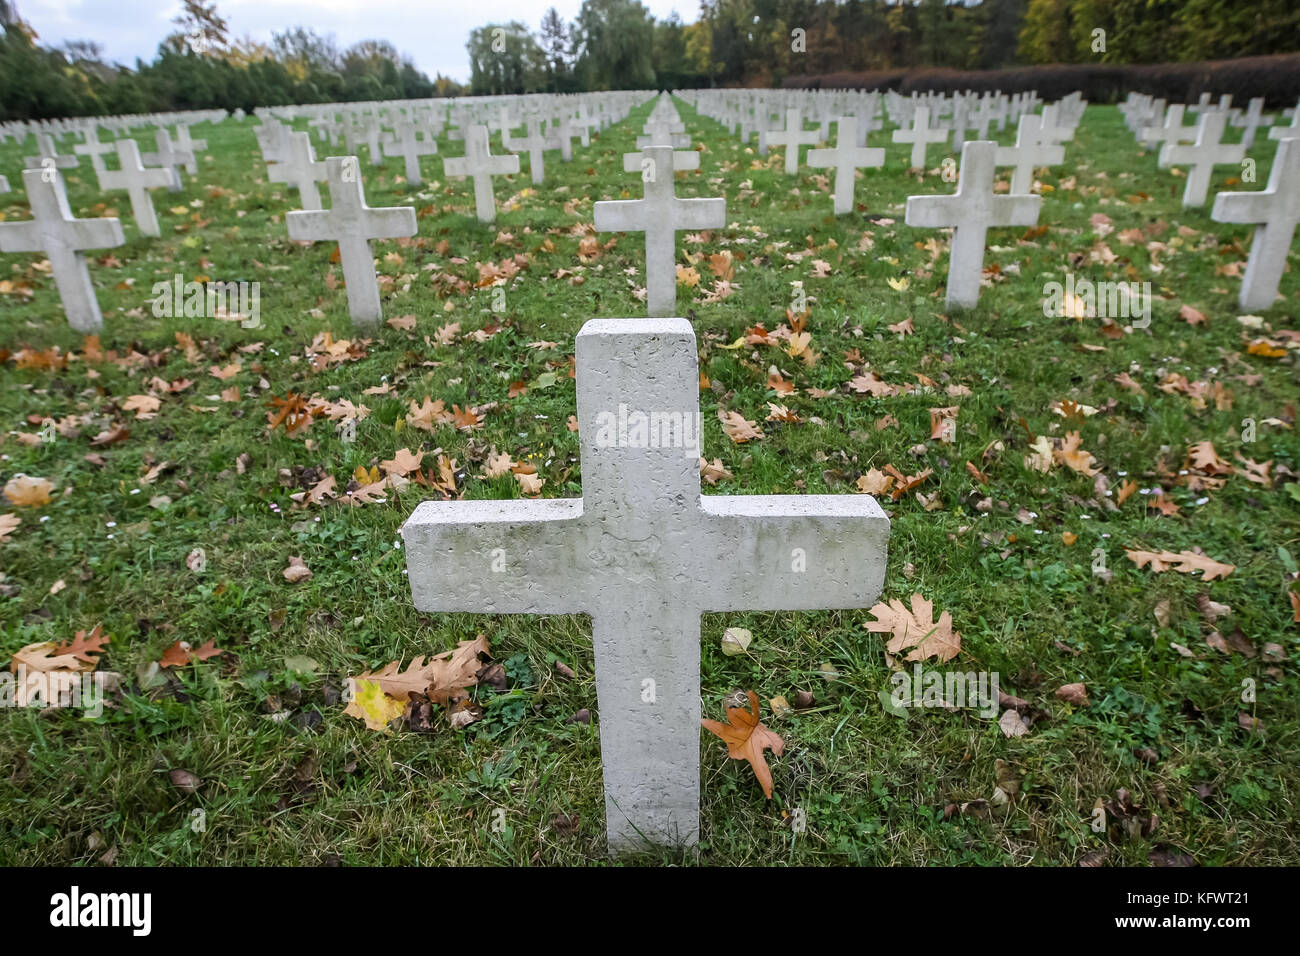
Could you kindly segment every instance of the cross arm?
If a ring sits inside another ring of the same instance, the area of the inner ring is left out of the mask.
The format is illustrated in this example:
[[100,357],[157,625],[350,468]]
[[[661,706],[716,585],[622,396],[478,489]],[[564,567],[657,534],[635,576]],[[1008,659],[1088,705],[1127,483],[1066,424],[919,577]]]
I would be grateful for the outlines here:
[[596,230],[602,232],[615,232],[644,231],[647,224],[642,208],[646,203],[646,199],[638,200],[609,200],[596,202],[593,206],[593,221]]
[[554,614],[582,612],[582,585],[575,572],[586,559],[580,552],[584,538],[579,527],[583,510],[582,499],[543,499],[539,500],[423,501],[402,528],[413,601],[419,610],[453,612]]
[[1220,192],[1216,194],[1211,214],[1211,219],[1218,222],[1231,223],[1260,223],[1268,220],[1270,211],[1277,203],[1277,194],[1271,190],[1256,192]]
[[765,495],[761,496],[702,496],[705,536],[700,550],[718,557],[718,568],[701,600],[706,610],[801,610],[869,607],[882,590],[891,522],[873,498],[860,495]]
[[726,198],[697,198],[695,199],[674,199],[673,227],[679,230],[721,228],[726,227]]
[[960,201],[950,194],[926,196],[907,196],[905,211],[905,223],[910,226],[928,228],[936,228],[951,227],[957,224],[954,219],[954,208]]
[[1042,202],[1041,195],[1004,195],[995,197],[989,223],[992,227],[1023,225],[1030,225],[1037,221]]

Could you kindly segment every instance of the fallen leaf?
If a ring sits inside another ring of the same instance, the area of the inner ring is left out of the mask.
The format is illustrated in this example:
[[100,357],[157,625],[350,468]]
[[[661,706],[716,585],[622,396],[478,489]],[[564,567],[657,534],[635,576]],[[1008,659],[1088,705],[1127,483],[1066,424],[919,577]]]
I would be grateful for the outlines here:
[[773,789],[772,775],[763,754],[764,749],[771,749],[776,756],[782,755],[785,747],[783,739],[759,721],[759,701],[756,693],[750,689],[747,694],[751,708],[726,707],[727,724],[707,719],[700,720],[703,727],[727,743],[730,759],[747,760],[753,769],[766,797],[771,800]]
[[953,629],[951,615],[944,610],[936,624],[933,619],[933,603],[915,592],[911,598],[911,612],[896,597],[888,603],[880,602],[869,610],[877,620],[863,624],[867,631],[892,634],[886,648],[892,655],[906,648],[913,648],[905,660],[919,661],[934,657],[941,661],[951,660],[961,650],[961,634]]

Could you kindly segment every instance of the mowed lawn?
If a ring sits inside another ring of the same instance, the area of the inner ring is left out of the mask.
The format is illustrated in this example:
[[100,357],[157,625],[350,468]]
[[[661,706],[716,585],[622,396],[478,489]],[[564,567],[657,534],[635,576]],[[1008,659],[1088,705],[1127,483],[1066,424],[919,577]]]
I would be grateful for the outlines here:
[[[887,167],[859,175],[856,212],[836,219],[822,170],[784,176],[780,149],[763,157],[678,100],[702,170],[677,176],[678,196],[726,196],[728,228],[679,238],[679,306],[700,337],[705,456],[728,471],[707,494],[854,494],[870,469],[932,474],[887,507],[893,521],[884,600],[920,594],[951,615],[963,649],[944,669],[996,672],[1032,725],[1016,738],[972,709],[886,710],[893,672],[864,611],[706,615],[703,627],[702,711],[717,720],[731,691],[755,689],[767,724],[787,741],[768,802],[748,767],[702,731],[701,861],[710,864],[1108,864],[1297,865],[1300,747],[1294,611],[1300,454],[1295,432],[1298,277],[1294,257],[1277,306],[1243,323],[1235,303],[1251,231],[1180,207],[1183,181],[1138,147],[1114,107],[1090,106],[1062,166],[1045,171],[1041,228],[992,230],[979,309],[944,314],[947,234],[903,225],[907,195],[952,192],[932,146],[927,174],[907,173],[908,146],[889,146]],[[96,344],[69,330],[40,254],[0,255],[0,482],[22,472],[54,483],[49,505],[15,510],[22,522],[0,548],[0,656],[101,625],[111,639],[99,668],[122,676],[105,714],[0,709],[0,862],[12,864],[577,864],[605,859],[597,709],[588,619],[417,614],[410,602],[398,527],[424,498],[518,498],[523,484],[511,475],[484,478],[492,452],[535,465],[543,498],[580,495],[572,354],[585,319],[644,315],[643,237],[593,233],[593,200],[641,196],[639,177],[621,172],[649,103],[563,163],[548,152],[545,185],[534,190],[527,172],[497,180],[498,222],[478,224],[469,181],[446,181],[439,158],[425,158],[423,187],[405,185],[400,160],[361,165],[370,204],[416,206],[419,237],[374,245],[390,324],[367,337],[352,331],[333,247],[289,242],[283,220],[297,194],[267,181],[250,120],[194,127],[209,149],[181,194],[154,191],[163,238],[141,238],[123,192],[101,196],[87,161],[67,181],[77,216],[122,215],[127,244],[91,255],[105,326]],[[436,711],[427,729],[368,730],[339,700],[349,675],[446,649],[482,632],[506,678],[476,691],[484,718],[458,730]],[[1149,328],[1043,315],[1044,285],[1071,270],[1091,280],[1150,281],[1155,299]],[[177,276],[260,283],[261,328],[210,317],[155,317],[151,287]],[[267,426],[272,401],[293,394],[368,407],[351,443],[323,416],[295,436]],[[401,449],[422,452],[433,478],[358,504],[340,500]],[[1235,569],[1223,579],[1137,567],[1124,550],[1201,551]],[[1056,462],[1046,473],[1025,465],[1035,440],[1076,433],[1098,476]],[[16,188],[0,202],[5,221],[27,218],[19,169],[29,144],[0,146],[0,169]],[[153,675],[148,667],[180,640],[224,653]],[[747,342],[789,325],[802,290],[809,344]],[[482,415],[472,428],[420,418],[425,397]],[[765,436],[739,445],[722,432],[719,408],[758,423]],[[932,438],[932,408],[959,407],[952,443]],[[1250,156],[1262,189],[1276,145],[1261,135]],[[769,699],[812,692],[811,707],[774,717]],[[754,633],[747,654],[720,652],[726,627]],[[878,396],[849,386],[868,372],[899,389]],[[332,475],[339,500],[295,501]],[[1223,468],[1188,461],[1199,442],[1210,442]],[[1057,698],[1058,686],[1085,683],[1087,705]],[[307,563],[310,580],[285,580],[291,555]],[[52,442],[31,439],[46,418],[60,424]],[[1216,168],[1212,193],[1241,171]]]

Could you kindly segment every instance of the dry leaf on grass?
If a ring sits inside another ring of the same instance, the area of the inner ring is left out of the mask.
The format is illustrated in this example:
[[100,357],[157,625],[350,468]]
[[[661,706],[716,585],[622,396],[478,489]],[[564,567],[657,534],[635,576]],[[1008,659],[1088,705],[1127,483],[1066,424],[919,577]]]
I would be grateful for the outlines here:
[[752,767],[766,797],[771,800],[773,789],[772,775],[763,754],[764,749],[771,749],[776,756],[782,755],[785,747],[783,739],[759,721],[759,701],[756,693],[750,689],[747,693],[751,708],[726,707],[727,724],[707,719],[701,719],[701,725],[727,743],[730,758],[740,760],[747,760]]
[[3,490],[5,497],[16,507],[42,507],[50,502],[53,485],[48,479],[17,474],[6,483]]
[[1235,566],[1215,561],[1206,555],[1187,550],[1177,553],[1166,551],[1155,552],[1125,549],[1125,554],[1140,570],[1150,564],[1152,572],[1160,573],[1172,568],[1181,573],[1192,573],[1199,570],[1203,572],[1205,581],[1223,578],[1235,570]]
[[944,610],[936,624],[933,618],[933,603],[915,592],[911,598],[910,612],[896,597],[888,603],[879,603],[869,610],[877,620],[863,624],[867,631],[892,634],[886,649],[893,655],[906,648],[913,648],[905,660],[918,661],[933,657],[940,661],[948,661],[957,655],[961,647],[961,634],[953,629],[951,615]]
[[288,565],[282,572],[285,579],[291,583],[297,583],[312,579],[313,573],[307,566],[301,556],[289,556]]

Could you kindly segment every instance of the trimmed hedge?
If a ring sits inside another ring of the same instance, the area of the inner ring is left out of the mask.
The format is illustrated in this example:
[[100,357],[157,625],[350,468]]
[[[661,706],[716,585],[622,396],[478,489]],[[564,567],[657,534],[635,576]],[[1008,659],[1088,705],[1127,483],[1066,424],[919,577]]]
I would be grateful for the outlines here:
[[1203,91],[1216,97],[1227,92],[1242,107],[1251,97],[1264,96],[1270,108],[1291,107],[1300,99],[1300,53],[1183,63],[1120,65],[1104,64],[1059,64],[986,71],[964,71],[943,69],[852,72],[787,77],[782,86],[789,88],[893,89],[903,93],[934,91],[1019,92],[1035,90],[1045,99],[1053,100],[1077,90],[1090,102],[1109,103],[1120,101],[1130,91],[1146,93],[1173,102],[1195,102]]

